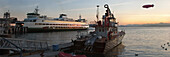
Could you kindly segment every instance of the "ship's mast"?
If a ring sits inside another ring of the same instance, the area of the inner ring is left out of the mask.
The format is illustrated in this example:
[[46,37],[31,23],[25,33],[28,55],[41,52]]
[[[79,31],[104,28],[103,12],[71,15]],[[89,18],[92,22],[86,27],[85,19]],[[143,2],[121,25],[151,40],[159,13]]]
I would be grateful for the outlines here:
[[99,14],[99,5],[97,5],[97,15],[96,13],[97,23],[99,20],[99,16],[98,18]]
[[81,19],[81,15],[79,15],[79,19]]
[[8,12],[4,13],[4,18],[10,18],[10,13],[8,9]]
[[38,7],[38,5],[35,9],[34,13],[38,14],[38,9],[39,11]]

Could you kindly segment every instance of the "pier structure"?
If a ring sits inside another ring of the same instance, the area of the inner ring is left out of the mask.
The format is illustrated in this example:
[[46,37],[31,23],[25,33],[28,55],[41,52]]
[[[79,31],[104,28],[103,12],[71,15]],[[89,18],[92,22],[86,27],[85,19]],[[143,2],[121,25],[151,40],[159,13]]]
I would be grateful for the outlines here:
[[7,12],[5,14],[4,12],[4,17],[2,18],[0,18],[0,34],[8,34],[8,33],[10,29],[10,14],[11,13]]
[[[15,49],[16,47],[17,46],[25,50],[44,50],[48,49],[48,43],[46,41],[42,41],[30,40],[19,39],[13,38],[0,38],[0,49]],[[16,45],[16,46],[15,47],[15,45]]]
[[[10,12],[8,11],[9,12],[5,12],[3,18],[0,18],[0,37],[3,37],[6,36],[4,37],[8,36],[7,37],[11,34],[19,32],[25,32],[23,33],[27,32],[27,28],[23,27],[22,28],[22,23],[19,23],[17,20],[17,18],[13,17],[10,16]],[[17,24],[16,25],[16,23],[17,23]]]
[[[31,51],[44,50],[48,50],[49,48],[48,47],[48,43],[46,41],[42,41],[30,40],[19,39],[13,38],[2,38],[1,36],[0,41],[0,50],[1,50],[7,53],[11,53],[9,52],[10,50],[15,51],[20,52],[20,53],[24,51]],[[2,54],[4,54],[3,52]],[[7,51],[4,51],[5,50]]]

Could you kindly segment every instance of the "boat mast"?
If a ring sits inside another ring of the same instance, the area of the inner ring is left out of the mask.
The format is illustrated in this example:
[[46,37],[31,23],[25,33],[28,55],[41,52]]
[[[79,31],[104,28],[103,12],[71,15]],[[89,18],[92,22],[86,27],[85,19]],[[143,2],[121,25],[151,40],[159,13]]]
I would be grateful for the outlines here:
[[35,9],[34,13],[38,14],[38,9],[39,11],[38,7],[38,5]]
[[99,14],[99,5],[97,5],[97,15],[96,13],[97,23],[99,20],[99,16],[98,18]]
[[81,19],[81,15],[79,15],[79,19]]

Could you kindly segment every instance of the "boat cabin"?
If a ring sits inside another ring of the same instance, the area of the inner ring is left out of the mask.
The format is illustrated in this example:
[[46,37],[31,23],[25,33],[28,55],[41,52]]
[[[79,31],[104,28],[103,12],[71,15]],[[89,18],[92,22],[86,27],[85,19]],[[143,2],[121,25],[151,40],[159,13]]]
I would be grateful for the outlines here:
[[107,4],[103,7],[105,7],[107,9],[105,15],[103,15],[102,21],[97,21],[97,25],[98,24],[95,28],[95,32],[98,36],[102,36],[103,37],[108,38],[113,35],[117,34],[118,29],[117,31],[118,22],[117,24],[116,19],[114,16],[111,12]]

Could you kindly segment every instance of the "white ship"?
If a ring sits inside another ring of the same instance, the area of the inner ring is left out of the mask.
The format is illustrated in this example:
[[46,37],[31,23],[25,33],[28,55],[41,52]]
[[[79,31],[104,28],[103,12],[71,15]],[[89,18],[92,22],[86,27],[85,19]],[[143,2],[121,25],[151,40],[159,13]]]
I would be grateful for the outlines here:
[[80,15],[78,20],[74,20],[70,18],[69,17],[68,19],[66,14],[60,14],[59,18],[49,18],[46,16],[40,16],[40,14],[38,14],[38,6],[33,13],[27,13],[27,18],[23,20],[25,21],[22,23],[24,23],[23,27],[27,27],[28,29],[28,31],[46,31],[53,30],[51,31],[58,30],[56,31],[67,30],[77,30],[88,29],[89,27],[89,25],[87,24],[85,19],[81,19],[81,17]]

